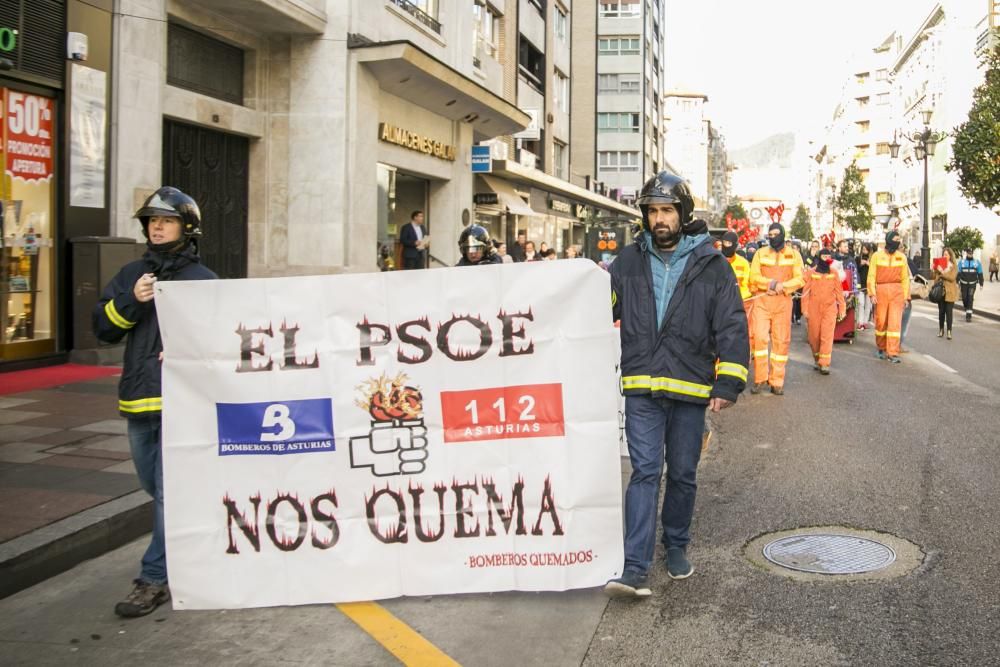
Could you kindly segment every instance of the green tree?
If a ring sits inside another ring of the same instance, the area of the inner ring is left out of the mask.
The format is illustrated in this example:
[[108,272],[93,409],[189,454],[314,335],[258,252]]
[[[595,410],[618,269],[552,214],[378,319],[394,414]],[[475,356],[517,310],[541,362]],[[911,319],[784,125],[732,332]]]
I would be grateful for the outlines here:
[[967,120],[953,130],[954,137],[951,160],[947,167],[949,171],[957,172],[960,191],[974,207],[979,205],[995,210],[1000,206],[1000,120],[1000,47],[991,53],[986,62],[986,79],[975,91],[972,105]]
[[738,201],[734,201],[727,206],[722,215],[722,223],[725,224],[726,214],[731,213],[734,220],[735,219],[749,219],[749,216],[742,203]]
[[790,229],[792,237],[808,242],[814,239],[809,211],[801,202],[798,206]]
[[979,249],[983,248],[984,244],[984,240],[981,231],[975,228],[969,227],[959,227],[948,233],[944,242],[945,246],[951,249],[955,253],[956,257],[961,257],[966,248]]
[[869,194],[866,190],[861,173],[854,161],[845,170],[843,180],[835,200],[835,206],[837,219],[845,224],[855,233],[871,230],[873,217]]

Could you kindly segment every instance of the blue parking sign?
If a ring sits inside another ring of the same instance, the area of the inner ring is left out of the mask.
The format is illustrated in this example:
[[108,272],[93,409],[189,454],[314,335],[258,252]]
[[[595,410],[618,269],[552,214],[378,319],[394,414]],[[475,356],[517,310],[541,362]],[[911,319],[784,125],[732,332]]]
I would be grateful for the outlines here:
[[472,173],[489,173],[492,171],[491,146],[472,146],[471,161],[471,169]]

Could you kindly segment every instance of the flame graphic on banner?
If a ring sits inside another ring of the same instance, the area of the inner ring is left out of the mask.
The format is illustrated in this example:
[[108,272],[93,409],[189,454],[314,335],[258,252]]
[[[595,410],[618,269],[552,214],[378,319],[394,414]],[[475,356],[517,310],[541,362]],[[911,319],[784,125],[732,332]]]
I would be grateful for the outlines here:
[[419,388],[407,385],[409,378],[402,372],[391,379],[384,373],[377,378],[373,378],[356,387],[362,396],[354,403],[359,407],[367,411],[375,422],[391,422],[395,420],[412,420],[421,419],[423,415],[422,395]]

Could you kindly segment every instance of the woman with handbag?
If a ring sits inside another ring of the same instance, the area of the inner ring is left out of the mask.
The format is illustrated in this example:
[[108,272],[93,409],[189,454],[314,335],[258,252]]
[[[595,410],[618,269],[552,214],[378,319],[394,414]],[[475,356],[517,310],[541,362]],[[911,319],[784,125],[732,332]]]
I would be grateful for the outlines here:
[[[959,296],[959,289],[957,283],[957,265],[953,251],[946,247],[942,256],[946,260],[943,266],[936,262],[932,277],[943,285],[943,297],[938,301],[939,321],[939,332],[938,337],[943,337],[947,331],[947,339],[952,340],[953,307]],[[931,290],[932,296],[938,287],[935,283]]]

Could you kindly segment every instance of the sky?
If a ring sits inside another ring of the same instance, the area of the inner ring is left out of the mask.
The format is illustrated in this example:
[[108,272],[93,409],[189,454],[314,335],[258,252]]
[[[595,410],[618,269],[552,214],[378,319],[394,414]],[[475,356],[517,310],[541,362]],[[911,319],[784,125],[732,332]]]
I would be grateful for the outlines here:
[[[831,118],[842,87],[852,71],[852,57],[881,43],[895,28],[908,39],[934,7],[934,0],[665,0],[666,88],[702,93],[709,97],[708,116],[722,130],[728,150],[746,147],[776,133],[789,132],[814,136]],[[945,5],[952,2],[985,2],[981,0],[944,0]]]

